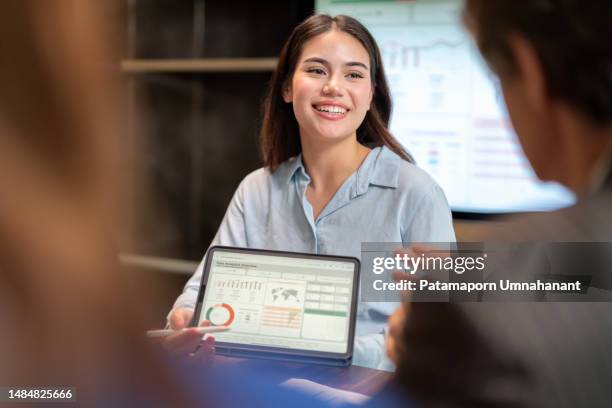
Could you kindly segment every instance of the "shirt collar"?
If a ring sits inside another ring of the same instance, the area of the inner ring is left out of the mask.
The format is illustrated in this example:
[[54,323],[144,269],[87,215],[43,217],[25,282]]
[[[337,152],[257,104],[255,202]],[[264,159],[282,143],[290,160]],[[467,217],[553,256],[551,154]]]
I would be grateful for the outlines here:
[[[385,146],[374,148],[368,155],[356,173],[355,182],[351,196],[353,198],[366,192],[370,185],[392,188],[397,188],[398,182],[399,166],[401,165],[402,159],[397,155]],[[303,163],[301,153],[297,156],[289,159],[282,170],[282,179],[285,184],[290,183],[297,172],[300,171],[308,178]]]
[[368,189],[370,185],[374,185],[382,187],[397,188],[398,184],[399,167],[402,159],[385,146],[374,148],[368,155],[363,163],[357,171],[355,184],[353,193],[351,194],[351,198],[364,194]]
[[[283,169],[282,170],[282,174],[279,175],[284,184],[288,184],[292,181],[295,174],[299,169],[308,177],[305,171],[304,165],[303,164],[302,157],[301,153],[287,160]],[[280,168],[277,170],[281,170]]]

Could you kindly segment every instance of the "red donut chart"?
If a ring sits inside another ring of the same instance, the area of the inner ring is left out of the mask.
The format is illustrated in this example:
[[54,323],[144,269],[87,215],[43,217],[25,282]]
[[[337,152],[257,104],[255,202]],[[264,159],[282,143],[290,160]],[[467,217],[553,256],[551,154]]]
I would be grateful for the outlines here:
[[223,303],[214,305],[208,308],[206,312],[206,320],[210,321],[212,326],[229,326],[233,321],[235,317],[235,313],[232,307],[229,304]]

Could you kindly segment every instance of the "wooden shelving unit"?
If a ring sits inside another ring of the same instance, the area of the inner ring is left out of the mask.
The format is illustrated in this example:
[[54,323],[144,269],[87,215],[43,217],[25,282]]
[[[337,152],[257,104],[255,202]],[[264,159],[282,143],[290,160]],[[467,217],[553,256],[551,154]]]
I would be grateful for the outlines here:
[[151,73],[178,73],[182,72],[191,73],[218,72],[270,72],[274,70],[277,62],[277,58],[194,58],[192,59],[125,59],[121,61],[121,67],[122,71],[130,74]]
[[188,276],[192,275],[198,266],[198,262],[188,261],[180,259],[167,258],[125,253],[119,255],[119,261],[123,266],[142,269]]

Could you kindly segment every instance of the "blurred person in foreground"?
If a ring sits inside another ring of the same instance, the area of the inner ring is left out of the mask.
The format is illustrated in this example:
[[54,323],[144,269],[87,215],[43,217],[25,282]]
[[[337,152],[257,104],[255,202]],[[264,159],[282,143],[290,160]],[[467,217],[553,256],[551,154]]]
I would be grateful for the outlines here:
[[[612,2],[572,0],[505,1],[499,0],[467,0],[464,12],[464,21],[493,72],[498,75],[509,115],[525,153],[540,179],[559,182],[573,190],[579,199],[575,206],[550,213],[526,216],[517,220],[503,235],[483,236],[482,240],[582,242],[612,242],[612,45]],[[610,406],[612,399],[612,305],[608,303],[460,303],[415,303],[400,308],[391,318],[387,349],[397,366],[395,383],[417,401],[427,406]],[[612,265],[605,270],[612,274]]]
[[147,285],[142,285],[141,299],[130,299],[116,259],[117,228],[123,220],[119,199],[122,187],[118,182],[120,159],[127,138],[121,130],[119,112],[120,83],[107,70],[116,59],[110,39],[115,38],[111,25],[105,19],[110,3],[65,0],[50,2],[11,0],[0,5],[0,173],[0,323],[3,327],[0,339],[0,386],[22,387],[75,387],[78,405],[135,405],[164,406],[172,403],[192,406],[194,402],[167,367],[166,357],[144,342],[141,304],[155,301]]

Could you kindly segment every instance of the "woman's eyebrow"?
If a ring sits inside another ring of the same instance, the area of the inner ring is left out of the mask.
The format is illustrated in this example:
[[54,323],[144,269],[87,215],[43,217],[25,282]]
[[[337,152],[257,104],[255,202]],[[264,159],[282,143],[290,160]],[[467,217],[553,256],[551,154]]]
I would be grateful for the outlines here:
[[322,58],[316,57],[312,57],[305,60],[304,59],[304,63],[318,63],[327,66],[331,65],[330,64],[328,61]]
[[364,68],[366,71],[369,70],[368,66],[365,64],[361,62],[353,61],[354,62],[349,62],[344,65],[353,67],[356,66]]
[[[318,57],[312,57],[305,60],[304,59],[304,63],[319,63],[325,66],[329,67],[331,64],[326,60],[322,58]],[[364,68],[365,70],[369,70],[368,66],[365,64],[361,62],[356,61],[352,61],[344,64],[345,66],[354,67],[356,66]]]

